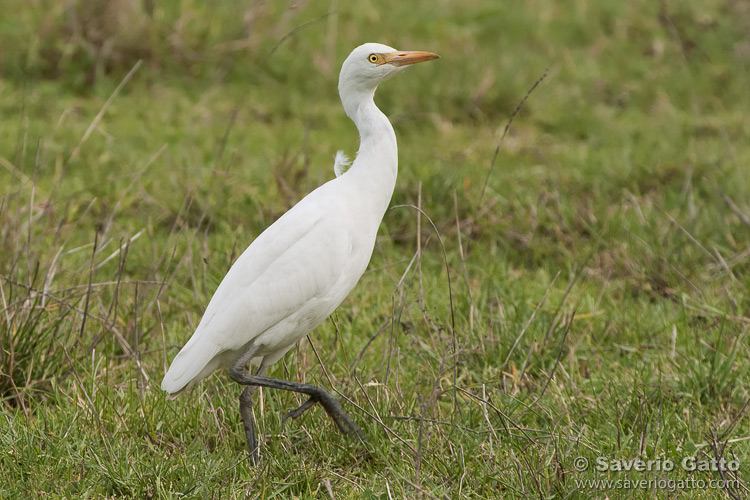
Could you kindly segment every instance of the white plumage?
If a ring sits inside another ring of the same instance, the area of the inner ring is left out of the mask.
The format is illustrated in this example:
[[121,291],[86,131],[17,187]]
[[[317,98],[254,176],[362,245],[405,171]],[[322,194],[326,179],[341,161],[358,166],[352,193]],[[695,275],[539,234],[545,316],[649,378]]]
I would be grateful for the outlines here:
[[343,151],[339,150],[336,154],[334,160],[334,173],[336,177],[341,176],[348,168],[351,164],[351,161],[348,157]]
[[335,168],[336,177],[313,191],[264,231],[239,257],[216,290],[194,334],[174,359],[162,382],[162,389],[172,395],[184,391],[216,369],[231,368],[250,347],[258,348],[252,358],[263,370],[278,360],[301,338],[325,320],[347,296],[363,274],[370,260],[379,226],[393,193],[397,172],[397,148],[395,134],[388,119],[374,104],[373,97],[377,85],[413,63],[437,58],[434,54],[419,52],[399,52],[385,45],[369,43],[356,48],[343,64],[339,81],[339,91],[346,114],[355,122],[360,134],[360,149],[350,168],[344,171],[348,161],[341,151],[336,155]]

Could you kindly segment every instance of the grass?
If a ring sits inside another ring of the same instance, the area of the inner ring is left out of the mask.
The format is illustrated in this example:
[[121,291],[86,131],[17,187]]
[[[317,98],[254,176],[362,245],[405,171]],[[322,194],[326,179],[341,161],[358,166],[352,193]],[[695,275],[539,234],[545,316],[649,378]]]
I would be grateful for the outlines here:
[[[750,369],[750,204],[748,200],[750,13],[743,2],[527,2],[517,6],[477,0],[460,3],[277,3],[225,2],[209,8],[196,1],[132,3],[110,0],[25,2],[0,20],[0,301],[0,412],[0,498],[554,498],[743,498],[748,496]],[[294,395],[266,390],[255,408],[261,439],[262,466],[248,465],[237,407],[238,388],[218,373],[175,401],[167,401],[158,386],[169,361],[190,335],[213,291],[235,257],[272,221],[313,188],[331,178],[334,151],[356,152],[357,134],[341,110],[335,88],[339,64],[355,44],[377,40],[402,48],[436,51],[443,57],[382,86],[376,100],[393,121],[400,145],[400,173],[392,205],[419,205],[437,229],[410,207],[393,208],[386,214],[368,272],[335,314],[271,370],[272,376],[322,385],[337,392],[370,440],[361,446],[342,437],[320,409],[282,426],[281,416],[302,401]],[[598,459],[672,461],[675,470],[597,470]],[[738,460],[737,471],[685,471],[679,464],[691,458]],[[580,482],[594,479],[663,481],[660,485],[596,489]],[[550,74],[531,95],[502,141],[503,130],[517,104],[547,68]]]

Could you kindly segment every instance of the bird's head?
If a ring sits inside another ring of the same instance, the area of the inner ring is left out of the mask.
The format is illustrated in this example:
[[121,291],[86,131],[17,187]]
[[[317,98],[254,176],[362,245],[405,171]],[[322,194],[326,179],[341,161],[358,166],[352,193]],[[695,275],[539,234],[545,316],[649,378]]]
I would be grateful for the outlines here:
[[438,59],[438,55],[430,52],[414,51],[399,51],[391,47],[377,43],[366,43],[354,49],[343,63],[339,80],[339,90],[341,94],[352,92],[373,92],[380,83],[391,78],[396,74],[404,70],[408,66],[420,62]]

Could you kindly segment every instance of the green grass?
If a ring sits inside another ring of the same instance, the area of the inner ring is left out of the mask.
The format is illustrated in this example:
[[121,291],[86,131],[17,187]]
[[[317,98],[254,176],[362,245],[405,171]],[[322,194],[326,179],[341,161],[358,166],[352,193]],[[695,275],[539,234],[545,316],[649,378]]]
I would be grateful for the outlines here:
[[[0,396],[0,498],[666,498],[745,498],[750,491],[750,296],[750,120],[750,11],[744,2],[508,2],[328,3],[223,2],[215,8],[196,1],[139,3],[83,0],[76,2],[19,2],[0,22]],[[216,373],[175,401],[168,401],[158,387],[169,361],[187,340],[229,264],[260,232],[305,194],[332,177],[334,151],[356,152],[357,132],[342,112],[336,91],[338,67],[351,48],[367,40],[440,53],[441,60],[414,68],[378,90],[377,102],[395,124],[401,167],[392,205],[419,204],[435,224],[445,249],[450,282],[436,233],[412,208],[392,208],[385,217],[369,270],[336,313],[270,371],[270,375],[338,390],[350,413],[370,438],[365,445],[346,440],[319,408],[282,425],[281,416],[302,402],[296,395],[265,390],[255,407],[261,439],[262,466],[249,466],[238,410],[239,387]],[[731,487],[677,485],[673,494],[661,487],[595,490],[576,483],[585,480],[721,480],[719,471],[683,471],[679,462],[690,456],[739,460]],[[673,471],[597,471],[597,458],[673,461]],[[517,115],[494,163],[493,155],[515,106],[547,68],[549,73]],[[108,105],[107,100],[140,59],[142,63]],[[587,471],[575,470],[578,456],[590,461]],[[419,235],[424,252],[413,264]]]

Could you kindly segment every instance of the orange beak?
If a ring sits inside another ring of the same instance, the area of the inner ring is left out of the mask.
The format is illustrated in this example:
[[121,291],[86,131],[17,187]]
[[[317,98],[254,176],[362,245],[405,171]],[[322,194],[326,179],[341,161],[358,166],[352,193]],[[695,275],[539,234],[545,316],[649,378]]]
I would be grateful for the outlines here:
[[409,65],[421,62],[433,60],[440,58],[437,54],[429,52],[419,51],[399,51],[390,53],[383,54],[385,64],[390,64],[397,67]]

